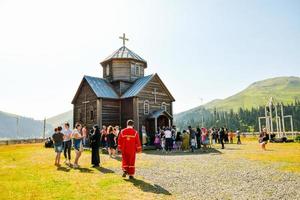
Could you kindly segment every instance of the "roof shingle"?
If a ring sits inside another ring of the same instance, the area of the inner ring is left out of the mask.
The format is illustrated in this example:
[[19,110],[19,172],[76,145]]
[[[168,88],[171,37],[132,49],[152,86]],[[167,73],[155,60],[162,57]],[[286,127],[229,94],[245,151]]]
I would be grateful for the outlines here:
[[136,96],[147,84],[152,78],[155,75],[153,74],[151,75],[145,76],[140,78],[136,80],[132,86],[120,97],[122,98],[127,98]]
[[104,61],[102,61],[102,63],[112,59],[132,59],[146,63],[147,63],[146,60],[145,60],[135,53],[126,47],[124,46],[123,46],[117,50],[111,54],[111,55],[104,59]]
[[84,76],[84,78],[91,87],[92,89],[95,93],[97,97],[107,98],[118,99],[120,98],[114,90],[110,83],[104,79],[95,77],[88,76]]

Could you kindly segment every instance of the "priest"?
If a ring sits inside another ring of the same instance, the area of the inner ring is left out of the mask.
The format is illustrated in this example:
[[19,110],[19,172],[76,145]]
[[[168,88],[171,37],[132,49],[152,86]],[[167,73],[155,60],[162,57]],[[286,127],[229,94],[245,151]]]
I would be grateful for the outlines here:
[[129,176],[129,179],[134,179],[135,169],[135,165],[136,153],[142,152],[141,151],[141,145],[139,135],[137,131],[133,128],[134,124],[134,120],[128,120],[127,123],[127,128],[123,129],[120,134],[118,140],[118,147],[120,151],[121,149],[122,155],[122,163],[123,177]]

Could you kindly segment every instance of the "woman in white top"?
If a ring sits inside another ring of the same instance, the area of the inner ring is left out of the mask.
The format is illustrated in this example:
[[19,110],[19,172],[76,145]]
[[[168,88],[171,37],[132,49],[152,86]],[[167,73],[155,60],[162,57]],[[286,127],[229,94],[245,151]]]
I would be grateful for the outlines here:
[[78,165],[78,161],[80,157],[83,150],[82,140],[83,136],[81,134],[81,128],[82,128],[81,124],[76,124],[75,129],[73,131],[73,135],[72,133],[73,139],[74,142],[73,142],[76,155],[74,163],[74,168],[78,168],[79,167]]

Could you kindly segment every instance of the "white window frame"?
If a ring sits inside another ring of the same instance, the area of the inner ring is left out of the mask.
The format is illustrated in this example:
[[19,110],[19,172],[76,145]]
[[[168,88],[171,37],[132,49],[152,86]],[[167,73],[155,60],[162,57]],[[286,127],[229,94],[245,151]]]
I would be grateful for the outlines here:
[[162,109],[165,111],[167,111],[167,103],[166,102],[162,102],[161,106],[161,110]]
[[110,72],[110,68],[109,63],[106,67],[106,73],[105,71],[107,77],[108,75],[109,77]]
[[148,115],[150,110],[150,105],[148,100],[145,100],[144,103],[144,108],[143,106],[144,110],[144,115]]
[[140,66],[139,65],[135,65],[135,69],[134,67],[135,71],[135,76],[140,76]]

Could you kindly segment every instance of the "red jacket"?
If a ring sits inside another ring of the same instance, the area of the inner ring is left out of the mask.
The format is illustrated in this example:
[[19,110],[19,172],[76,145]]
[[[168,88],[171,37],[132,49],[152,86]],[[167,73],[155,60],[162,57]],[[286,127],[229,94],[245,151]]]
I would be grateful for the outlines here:
[[132,153],[141,152],[141,145],[139,135],[137,131],[133,128],[129,127],[124,129],[123,129],[120,134],[118,140],[118,147],[121,151],[123,153]]

